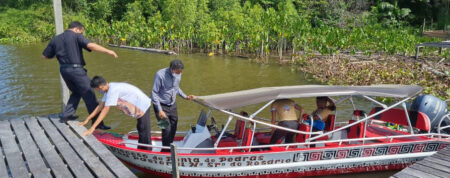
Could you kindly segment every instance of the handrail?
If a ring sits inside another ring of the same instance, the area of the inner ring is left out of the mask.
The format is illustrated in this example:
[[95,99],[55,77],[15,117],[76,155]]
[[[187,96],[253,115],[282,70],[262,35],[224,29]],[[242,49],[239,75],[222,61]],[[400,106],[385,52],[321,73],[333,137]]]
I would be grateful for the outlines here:
[[305,132],[291,129],[283,127],[276,125],[271,124],[256,120],[250,119],[248,118],[232,112],[230,112],[222,109],[218,110],[226,114],[231,115],[235,117],[236,117],[249,121],[263,125],[278,129],[287,131],[302,134],[320,134],[323,132]]
[[218,145],[220,140],[221,140],[221,139],[223,135],[226,131],[225,128],[227,128],[230,123],[232,120],[233,116],[230,115],[226,124],[221,132],[214,145],[214,146],[216,149]]
[[[291,146],[298,146],[315,144],[328,143],[333,143],[338,142],[340,146],[343,142],[345,142],[362,141],[383,139],[392,141],[393,139],[397,138],[416,137],[427,136],[431,139],[435,137],[436,135],[439,139],[443,139],[440,137],[446,137],[446,139],[450,139],[450,135],[446,134],[442,134],[430,133],[432,134],[424,133],[426,134],[405,135],[383,136],[379,137],[361,138],[348,139],[338,140],[330,140],[305,143],[297,143],[281,144],[263,145],[249,146],[227,147],[221,147],[213,148],[215,147],[207,148],[202,148],[180,147],[176,148],[179,150],[229,150],[229,148],[232,153],[232,150],[237,149],[253,149],[257,148],[280,147],[285,147],[289,148]],[[119,145],[126,144],[149,147],[165,149],[169,149],[171,147],[165,146],[161,146],[145,144],[124,141],[118,144],[121,144]]]
[[384,108],[388,107],[386,106],[388,105],[382,104],[384,103],[379,102],[372,98],[368,96],[362,95],[363,97],[381,106]]
[[377,112],[364,118],[364,119],[359,120],[348,125],[334,130],[329,132],[324,133],[314,137],[308,139],[309,141],[314,140],[318,138],[322,137],[326,135],[329,135],[335,132],[348,128],[361,122],[365,121],[378,115],[388,110],[397,106],[406,101],[410,99],[410,97],[408,97],[392,105]]
[[441,126],[442,122],[446,119],[444,118],[450,119],[450,113],[447,114],[442,117],[441,118],[439,122],[437,130],[439,135],[441,131],[442,130],[450,127],[450,125],[446,126],[441,128]]

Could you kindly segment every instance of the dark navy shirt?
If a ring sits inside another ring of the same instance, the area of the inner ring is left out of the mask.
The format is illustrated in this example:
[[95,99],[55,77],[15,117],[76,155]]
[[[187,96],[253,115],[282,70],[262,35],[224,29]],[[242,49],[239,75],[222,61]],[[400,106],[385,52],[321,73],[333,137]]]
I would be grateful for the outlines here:
[[91,42],[82,35],[84,34],[79,34],[74,32],[70,30],[66,30],[65,32],[56,36],[52,38],[45,50],[43,51],[43,55],[47,58],[53,58],[55,55],[60,64],[79,64],[84,66],[85,62],[83,57],[82,48],[83,48],[90,52],[91,50],[86,46]]
[[165,69],[160,69],[155,75],[153,85],[151,96],[151,99],[153,103],[157,108],[158,112],[162,110],[161,105],[161,103],[167,105],[173,105],[175,102],[176,98],[176,94],[179,94],[181,97],[186,98],[186,96],[183,92],[179,86],[181,78],[177,78],[173,77],[171,72],[169,68],[163,68]]

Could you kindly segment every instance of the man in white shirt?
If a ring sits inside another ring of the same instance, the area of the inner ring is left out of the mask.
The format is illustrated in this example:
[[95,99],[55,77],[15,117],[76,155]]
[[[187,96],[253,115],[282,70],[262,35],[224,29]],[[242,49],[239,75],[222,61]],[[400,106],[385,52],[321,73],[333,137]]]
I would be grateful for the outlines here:
[[[103,77],[99,76],[95,76],[91,81],[90,86],[99,92],[104,94],[102,101],[88,117],[79,125],[84,125],[95,116],[100,113],[97,119],[93,124],[89,130],[83,133],[83,135],[90,135],[94,131],[96,127],[105,117],[109,111],[110,106],[115,106],[125,114],[137,119],[137,129],[139,136],[138,142],[144,144],[151,144],[150,123],[150,111],[151,99],[142,92],[141,90],[134,86],[127,83],[122,83],[114,82],[108,83]],[[151,147],[139,146],[138,145],[138,149],[142,149],[151,150]]]

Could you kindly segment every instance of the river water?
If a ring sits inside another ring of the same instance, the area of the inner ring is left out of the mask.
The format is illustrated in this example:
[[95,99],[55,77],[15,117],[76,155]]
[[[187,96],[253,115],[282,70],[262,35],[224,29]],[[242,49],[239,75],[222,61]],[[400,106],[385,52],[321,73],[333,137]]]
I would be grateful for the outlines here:
[[[307,79],[302,72],[298,72],[293,68],[276,64],[256,64],[246,59],[222,56],[215,56],[211,57],[203,54],[184,54],[176,56],[171,56],[117,48],[113,48],[120,58],[115,59],[107,55],[93,52],[91,53],[85,52],[86,68],[90,77],[100,75],[111,82],[125,82],[135,85],[147,94],[150,94],[154,75],[159,69],[168,67],[170,60],[177,58],[181,59],[185,65],[180,86],[185,93],[200,96],[261,87],[313,84],[319,84],[313,80]],[[0,45],[0,119],[15,119],[57,113],[61,111],[61,94],[57,59],[45,60],[41,58],[42,50],[46,47],[46,43],[21,46]],[[193,102],[184,100],[178,96],[177,100],[179,116],[178,130],[186,130],[196,121],[201,109],[207,109]],[[121,113],[115,109],[111,109],[105,121],[106,124],[112,126],[112,132],[125,133],[135,129],[136,121]],[[295,101],[303,106],[308,113],[315,109],[315,98],[295,99]],[[350,175],[344,175],[341,177],[387,177],[395,172],[385,172],[369,173]],[[83,100],[79,106],[76,114],[80,116],[79,120],[83,120],[88,115]],[[242,108],[250,113],[255,111],[264,104]],[[152,109],[151,118],[151,130],[157,130],[154,114]],[[267,109],[258,116],[266,118],[271,118]],[[219,126],[225,122],[226,117],[222,117],[216,117]],[[348,104],[342,104],[343,108],[350,108]],[[97,92],[97,99],[102,98]]]

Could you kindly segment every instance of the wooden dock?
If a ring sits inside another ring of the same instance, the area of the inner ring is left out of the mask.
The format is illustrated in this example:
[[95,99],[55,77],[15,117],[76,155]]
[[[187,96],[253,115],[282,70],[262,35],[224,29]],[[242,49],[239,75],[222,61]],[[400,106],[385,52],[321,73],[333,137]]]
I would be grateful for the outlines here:
[[390,177],[392,178],[420,178],[424,177],[429,178],[450,178],[450,146],[443,149],[429,157],[415,163]]
[[125,166],[103,145],[92,135],[84,137],[80,136],[87,129],[78,125],[78,121],[71,121],[67,124],[59,122],[59,118],[50,116],[48,117],[36,117],[21,119],[13,119],[0,121],[0,140],[1,144],[0,159],[0,178],[14,177],[31,177],[35,178],[48,177],[58,177],[65,178],[80,177],[84,178],[97,177],[103,177],[107,178],[116,177],[137,177]]

